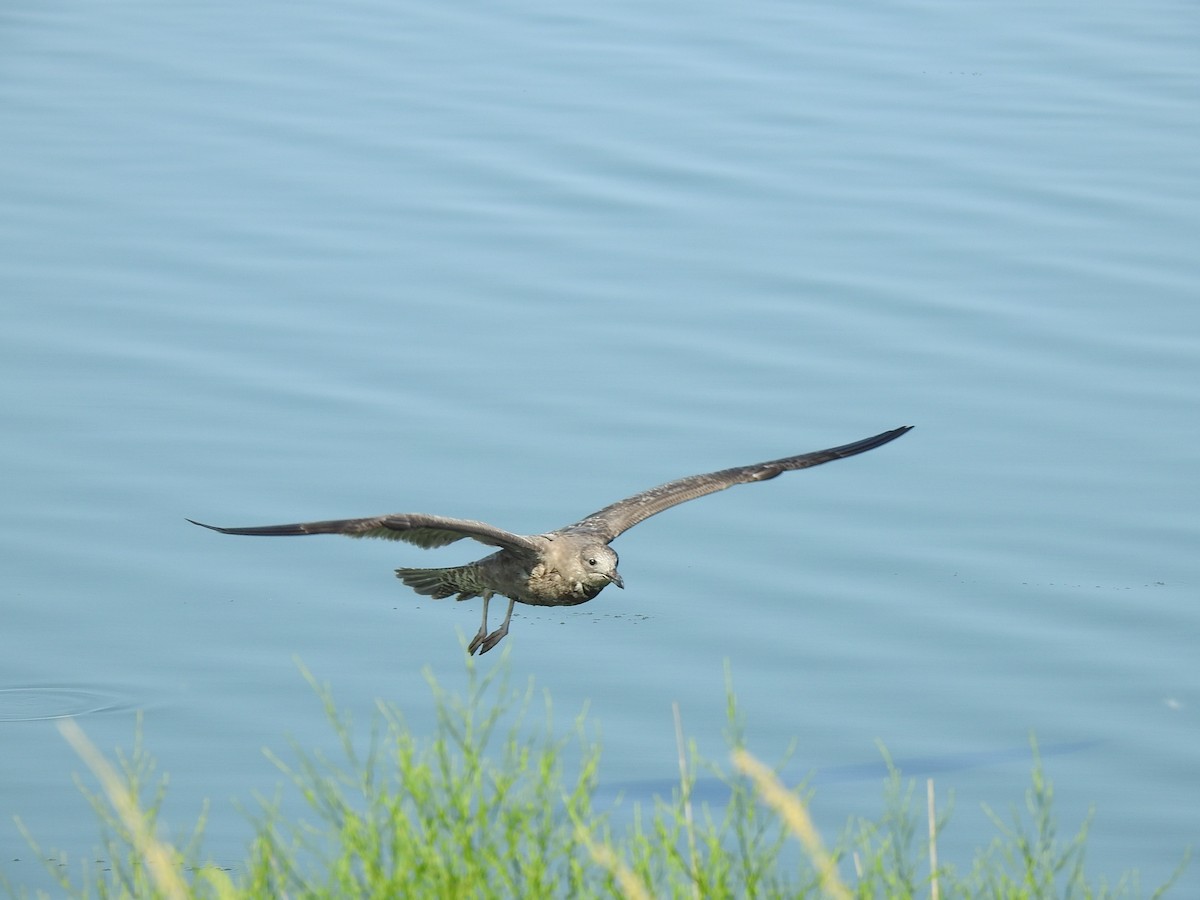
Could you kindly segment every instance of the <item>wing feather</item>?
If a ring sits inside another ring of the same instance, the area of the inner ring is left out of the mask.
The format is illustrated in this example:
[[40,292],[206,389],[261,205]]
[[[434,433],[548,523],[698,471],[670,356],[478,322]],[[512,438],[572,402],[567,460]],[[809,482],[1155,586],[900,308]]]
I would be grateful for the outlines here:
[[415,513],[402,513],[366,518],[334,520],[252,527],[219,527],[188,519],[193,524],[226,534],[265,536],[291,536],[321,534],[338,534],[356,538],[375,538],[404,541],[425,548],[439,548],[468,537],[486,545],[516,550],[532,550],[536,546],[528,537],[512,533],[480,521],[460,519]]
[[740,484],[769,480],[785,472],[814,466],[855,455],[877,448],[907,433],[913,426],[905,426],[849,444],[765,462],[682,478],[645,491],[610,505],[561,530],[566,532],[585,531],[600,536],[609,541],[651,516],[684,502]]

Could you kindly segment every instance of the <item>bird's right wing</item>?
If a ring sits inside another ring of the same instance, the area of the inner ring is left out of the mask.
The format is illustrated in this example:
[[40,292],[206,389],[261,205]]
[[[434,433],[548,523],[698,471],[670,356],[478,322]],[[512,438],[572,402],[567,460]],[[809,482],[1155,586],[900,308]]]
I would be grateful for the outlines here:
[[219,527],[187,519],[193,524],[226,534],[264,536],[289,536],[323,534],[339,534],[357,538],[366,537],[405,541],[424,548],[442,547],[465,538],[470,538],[486,545],[521,551],[534,550],[536,545],[530,538],[512,533],[480,521],[460,519],[415,513],[385,515],[369,518],[334,520],[252,527]]

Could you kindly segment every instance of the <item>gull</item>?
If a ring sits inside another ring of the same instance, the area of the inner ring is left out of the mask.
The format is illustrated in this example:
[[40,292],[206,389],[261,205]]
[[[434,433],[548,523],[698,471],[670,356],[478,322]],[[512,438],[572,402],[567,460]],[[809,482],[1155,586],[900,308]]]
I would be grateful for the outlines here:
[[[907,433],[913,426],[903,426],[850,444],[769,461],[681,478],[613,503],[570,525],[537,535],[520,535],[480,521],[417,513],[396,513],[370,517],[251,527],[219,527],[188,519],[193,524],[225,534],[263,536],[331,534],[404,541],[423,548],[438,548],[468,538],[499,550],[467,565],[443,568],[396,568],[396,576],[418,594],[440,599],[455,595],[458,601],[482,597],[482,620],[479,630],[468,646],[468,654],[487,653],[507,635],[516,602],[537,606],[573,606],[593,600],[609,583],[623,589],[625,584],[617,569],[618,556],[609,544],[629,528],[671,507],[736,485],[765,481],[789,471],[812,467],[875,449]],[[489,602],[495,594],[509,599],[503,625],[489,633],[487,623]]]

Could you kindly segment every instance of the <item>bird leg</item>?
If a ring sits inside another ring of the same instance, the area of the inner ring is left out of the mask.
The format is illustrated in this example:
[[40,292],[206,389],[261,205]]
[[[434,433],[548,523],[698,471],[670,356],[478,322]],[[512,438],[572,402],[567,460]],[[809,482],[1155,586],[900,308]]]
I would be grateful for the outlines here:
[[482,595],[482,619],[480,627],[477,633],[473,638],[468,646],[468,654],[473,656],[488,635],[487,626],[487,620],[488,608],[492,594],[492,591],[485,591]]
[[500,628],[488,635],[482,644],[481,655],[487,652],[493,648],[507,635],[511,618],[515,604],[514,600],[510,599],[504,621]]

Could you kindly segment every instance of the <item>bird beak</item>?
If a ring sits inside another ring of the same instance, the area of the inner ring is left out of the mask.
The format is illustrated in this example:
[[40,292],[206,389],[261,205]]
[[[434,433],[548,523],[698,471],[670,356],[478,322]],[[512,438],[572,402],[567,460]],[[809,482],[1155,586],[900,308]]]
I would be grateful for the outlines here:
[[619,588],[624,589],[624,583],[623,579],[618,572],[614,570],[608,577],[611,583],[615,584]]

